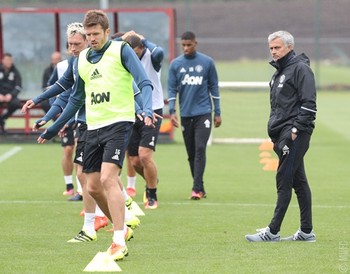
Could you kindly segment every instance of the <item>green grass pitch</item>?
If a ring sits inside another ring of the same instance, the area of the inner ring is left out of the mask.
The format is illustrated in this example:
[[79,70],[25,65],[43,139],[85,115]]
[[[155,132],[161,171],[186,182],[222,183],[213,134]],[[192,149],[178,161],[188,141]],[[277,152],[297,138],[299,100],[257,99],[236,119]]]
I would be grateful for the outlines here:
[[[205,183],[209,198],[198,201],[188,200],[191,189],[191,178],[181,134],[177,129],[174,144],[160,144],[155,154],[160,180],[158,191],[160,205],[158,210],[145,211],[146,216],[140,216],[141,226],[135,230],[135,237],[128,244],[129,256],[118,264],[124,273],[342,273],[339,268],[350,265],[349,244],[349,211],[350,207],[349,160],[350,145],[349,108],[350,94],[345,92],[319,92],[317,122],[310,149],[305,159],[307,172],[313,195],[313,209],[314,227],[317,238],[317,243],[248,243],[243,236],[267,225],[272,216],[276,198],[275,181],[275,171],[263,171],[259,156],[259,144],[214,144],[208,147]],[[104,230],[98,231],[98,241],[92,243],[70,244],[65,242],[81,230],[84,219],[78,215],[82,207],[82,202],[68,202],[62,195],[64,185],[60,162],[62,150],[59,144],[4,144],[0,145],[0,174],[1,178],[0,217],[0,269],[2,273],[81,273],[98,251],[105,251],[110,244],[112,235]],[[214,129],[213,138],[266,138],[266,125],[268,114],[268,92],[236,92],[222,91],[223,128]],[[281,230],[281,236],[288,236],[299,228],[299,212],[294,194]],[[144,182],[138,177],[136,202],[141,206]],[[6,153],[17,147],[20,151],[8,158]]]

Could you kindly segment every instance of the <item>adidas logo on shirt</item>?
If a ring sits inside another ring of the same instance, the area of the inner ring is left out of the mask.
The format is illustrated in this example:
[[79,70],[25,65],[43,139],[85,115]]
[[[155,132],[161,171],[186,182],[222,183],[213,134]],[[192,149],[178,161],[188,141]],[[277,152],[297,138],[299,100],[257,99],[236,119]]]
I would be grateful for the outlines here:
[[186,70],[183,66],[180,70],[180,73],[186,73]]
[[97,67],[91,75],[90,80],[97,79],[97,78],[101,78],[102,76],[97,69]]

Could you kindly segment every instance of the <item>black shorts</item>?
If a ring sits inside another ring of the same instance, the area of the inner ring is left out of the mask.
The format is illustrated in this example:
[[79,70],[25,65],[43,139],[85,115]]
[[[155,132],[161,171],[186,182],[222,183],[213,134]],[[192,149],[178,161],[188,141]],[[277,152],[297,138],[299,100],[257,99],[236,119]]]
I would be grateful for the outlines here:
[[93,130],[87,130],[86,142],[85,142],[83,170],[84,173],[100,172],[102,163],[103,162],[113,163],[117,165],[122,168],[126,150],[130,135],[133,123],[131,122],[119,122],[99,129]]
[[83,160],[84,150],[87,132],[87,126],[84,122],[83,124],[80,124],[77,129],[77,133],[78,139],[76,148],[75,152],[74,163],[78,164],[82,166],[83,166]]
[[61,138],[61,145],[62,147],[69,146],[73,146],[75,143],[75,134],[73,129],[70,128],[66,130],[65,135],[65,136]]
[[[144,147],[152,149],[154,152],[156,145],[161,125],[162,119],[158,119],[157,124],[156,122],[155,127],[146,126],[143,121],[136,119],[136,121],[134,125],[128,146],[128,152],[129,156],[138,156],[138,151],[139,147]],[[161,116],[162,116],[163,112],[162,109],[157,109],[159,110],[154,110],[155,113]]]

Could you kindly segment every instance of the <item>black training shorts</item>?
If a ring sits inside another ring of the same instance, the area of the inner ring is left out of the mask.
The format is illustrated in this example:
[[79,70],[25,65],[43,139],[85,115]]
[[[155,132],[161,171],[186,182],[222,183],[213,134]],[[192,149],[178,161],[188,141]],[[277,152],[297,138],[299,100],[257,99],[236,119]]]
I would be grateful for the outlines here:
[[122,168],[126,150],[130,135],[133,123],[131,122],[119,122],[99,129],[93,130],[88,130],[85,145],[84,153],[84,157],[83,172],[88,173],[96,172],[100,172],[102,163],[103,162],[113,163],[117,165]]
[[[158,118],[155,127],[147,126],[144,123],[144,122],[137,119],[134,125],[128,146],[128,152],[129,156],[138,156],[138,151],[139,147],[144,147],[152,149],[154,152],[157,142],[161,125],[162,119]],[[162,109],[159,109],[154,111],[156,113],[161,116],[162,116]]]
[[74,163],[78,164],[81,166],[83,166],[83,159],[85,144],[87,132],[87,125],[84,123],[83,123],[79,125],[77,129],[77,133],[78,139],[76,148],[75,152]]
[[62,147],[69,146],[73,146],[75,143],[75,134],[73,129],[69,128],[65,131],[65,136],[63,137],[61,137],[61,145]]

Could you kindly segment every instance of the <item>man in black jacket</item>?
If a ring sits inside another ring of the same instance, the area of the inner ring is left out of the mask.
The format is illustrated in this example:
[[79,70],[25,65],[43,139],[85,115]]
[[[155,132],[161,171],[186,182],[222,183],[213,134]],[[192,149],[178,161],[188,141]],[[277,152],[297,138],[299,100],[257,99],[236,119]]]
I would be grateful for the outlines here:
[[13,63],[13,58],[10,53],[6,53],[3,55],[2,62],[0,65],[0,106],[6,105],[8,111],[4,114],[0,115],[0,134],[5,132],[4,126],[5,124],[5,120],[9,118],[17,109],[21,107],[21,103],[17,96],[22,89],[21,76],[19,72],[16,68]]
[[281,240],[316,242],[316,237],[313,231],[312,218],[311,192],[305,172],[304,163],[304,157],[309,147],[310,140],[315,124],[314,124],[316,113],[316,92],[314,76],[309,64],[309,59],[305,54],[297,55],[293,50],[294,44],[294,39],[292,35],[285,31],[279,31],[269,35],[268,40],[270,52],[273,60],[269,63],[277,70],[274,74],[270,83],[270,100],[271,108],[270,117],[268,123],[268,133],[274,145],[274,150],[279,159],[279,163],[276,177],[277,195],[277,201],[273,217],[270,223],[266,228],[258,229],[258,233],[250,235],[246,235],[246,239],[252,242],[275,241],[280,241],[280,228],[291,199],[292,193],[292,189],[294,189],[297,197],[300,211],[300,218],[301,222],[300,227],[295,234]]

